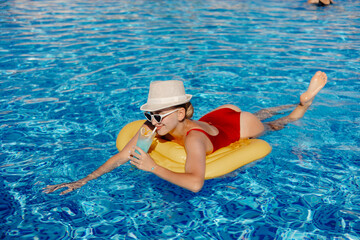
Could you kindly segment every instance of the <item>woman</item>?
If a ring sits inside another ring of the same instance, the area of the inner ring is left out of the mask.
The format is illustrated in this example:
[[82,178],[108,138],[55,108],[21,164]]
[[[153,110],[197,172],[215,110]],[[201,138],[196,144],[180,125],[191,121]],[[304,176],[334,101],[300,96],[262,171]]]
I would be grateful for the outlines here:
[[[283,128],[287,123],[295,121],[301,118],[311,104],[314,97],[323,88],[327,81],[327,77],[325,73],[319,71],[313,77],[306,92],[300,96],[300,102],[289,115],[272,122],[264,123],[260,121],[269,118],[276,114],[280,110],[288,108],[295,105],[290,105],[262,110],[254,114],[243,112],[237,107],[233,105],[224,105],[210,112],[197,121],[191,120],[193,109],[190,100],[192,96],[185,93],[182,81],[157,81],[151,83],[147,103],[140,108],[145,114],[148,121],[144,126],[152,130],[155,126],[157,134],[167,140],[172,141],[184,146],[186,153],[185,173],[176,173],[157,165],[149,155],[136,146],[138,133],[131,139],[124,149],[112,157],[96,170],[86,177],[74,182],[47,186],[43,192],[50,193],[66,187],[69,188],[60,194],[65,194],[83,186],[88,182],[114,169],[130,160],[131,164],[142,170],[151,172],[163,179],[194,192],[200,191],[204,183],[206,155],[216,150],[240,139],[257,137],[266,130],[278,130]],[[136,153],[136,149],[140,154]]]
[[308,3],[312,4],[316,4],[320,6],[326,6],[332,4],[334,4],[334,1],[332,0],[308,0]]

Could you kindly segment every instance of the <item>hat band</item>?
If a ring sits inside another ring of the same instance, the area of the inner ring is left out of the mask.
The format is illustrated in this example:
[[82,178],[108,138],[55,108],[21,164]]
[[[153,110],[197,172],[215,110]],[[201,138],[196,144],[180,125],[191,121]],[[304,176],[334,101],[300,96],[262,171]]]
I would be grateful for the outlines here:
[[176,103],[181,101],[185,101],[187,99],[186,95],[182,95],[184,96],[169,97],[165,98],[154,98],[148,99],[147,104],[167,104]]

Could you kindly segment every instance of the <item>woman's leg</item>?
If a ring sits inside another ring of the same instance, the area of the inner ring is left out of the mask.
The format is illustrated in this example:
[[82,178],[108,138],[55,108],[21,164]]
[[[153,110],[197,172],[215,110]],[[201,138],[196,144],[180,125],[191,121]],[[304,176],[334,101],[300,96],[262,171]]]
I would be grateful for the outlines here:
[[297,106],[297,104],[289,104],[291,105],[286,105],[275,107],[268,108],[259,110],[258,112],[254,113],[254,114],[258,119],[262,121],[272,117],[276,115],[280,114],[280,112],[278,112],[287,109],[289,109]]
[[[240,121],[240,134],[241,138],[249,138],[259,136],[264,130],[264,125],[267,126],[267,130],[279,130],[283,128],[287,124],[291,122],[295,121],[299,119],[303,116],[310,105],[311,105],[312,101],[316,95],[325,85],[327,81],[327,77],[325,73],[318,71],[312,78],[309,85],[307,91],[300,96],[300,104],[296,105],[296,104],[282,106],[269,108],[261,110],[254,114],[246,112],[241,113]],[[296,106],[296,108],[287,116],[268,123],[263,123],[260,121],[273,116],[280,113],[277,112],[289,108]],[[214,111],[221,108],[230,108],[240,113],[241,109],[234,105],[228,104],[219,107],[213,110]]]
[[300,102],[297,106],[289,115],[271,122],[265,123],[269,126],[271,130],[279,130],[285,127],[285,125],[289,123],[297,120],[301,118],[302,118],[306,111],[312,103],[312,102],[314,98],[320,90],[324,87],[327,82],[327,75],[323,72],[319,71],[314,74],[311,80],[308,88],[307,91],[300,96]]

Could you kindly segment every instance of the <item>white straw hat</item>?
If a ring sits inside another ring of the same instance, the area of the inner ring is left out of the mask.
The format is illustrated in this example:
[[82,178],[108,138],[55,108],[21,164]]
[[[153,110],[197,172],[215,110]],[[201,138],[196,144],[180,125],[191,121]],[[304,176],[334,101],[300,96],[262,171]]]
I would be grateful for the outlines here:
[[189,94],[185,94],[184,86],[182,81],[176,80],[171,80],[167,81],[157,81],[151,82],[149,92],[147,103],[141,106],[140,110],[145,111],[155,111],[174,106],[182,104],[189,102],[192,97],[193,96]]

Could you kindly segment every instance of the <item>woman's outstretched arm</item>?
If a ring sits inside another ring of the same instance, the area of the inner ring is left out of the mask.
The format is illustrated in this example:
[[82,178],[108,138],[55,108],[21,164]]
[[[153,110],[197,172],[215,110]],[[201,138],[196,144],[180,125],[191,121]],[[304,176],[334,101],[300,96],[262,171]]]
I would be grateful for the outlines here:
[[84,178],[78,180],[74,182],[65,183],[53,185],[49,185],[45,187],[43,192],[47,193],[51,193],[58,190],[62,188],[66,188],[68,189],[62,192],[61,191],[61,195],[66,194],[83,186],[88,182],[97,178],[113,170],[121,165],[125,163],[129,160],[129,151],[136,145],[137,137],[138,139],[138,134],[136,134],[129,142],[124,148],[124,149],[107,160],[106,162],[93,172]]

